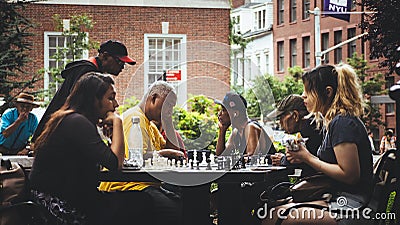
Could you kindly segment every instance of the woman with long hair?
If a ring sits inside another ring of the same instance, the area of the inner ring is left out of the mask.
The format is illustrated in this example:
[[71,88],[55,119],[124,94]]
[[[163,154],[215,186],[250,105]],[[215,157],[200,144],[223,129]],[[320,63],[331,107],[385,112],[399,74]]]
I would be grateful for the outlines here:
[[[371,149],[366,128],[360,118],[363,113],[363,103],[361,89],[357,76],[354,70],[351,66],[345,64],[339,66],[323,65],[305,73],[302,77],[304,88],[303,99],[308,111],[316,115],[316,119],[320,122],[323,128],[324,139],[318,151],[317,156],[312,155],[302,144],[299,144],[299,151],[287,151],[287,159],[291,162],[303,162],[307,164],[317,171],[322,173],[331,178],[336,183],[332,187],[332,194],[337,197],[344,196],[350,201],[352,197],[357,204],[361,204],[370,196],[372,189],[372,158]],[[296,218],[288,217],[284,224],[322,224],[344,224],[346,219],[334,218],[330,212],[314,209],[318,216],[324,215],[316,220],[312,218]],[[269,224],[275,220],[263,220],[263,224]],[[327,205],[326,202],[321,200],[313,203]],[[293,202],[280,207],[287,208],[293,205]],[[300,213],[310,209],[305,208],[300,208]],[[342,205],[344,207],[350,206]]]
[[[90,72],[81,77],[77,82],[63,107],[52,115],[45,128],[34,144],[36,155],[30,175],[30,182],[34,199],[48,209],[57,219],[57,224],[102,224],[111,220],[113,214],[110,209],[107,213],[101,212],[108,202],[103,193],[97,190],[100,165],[114,171],[121,169],[124,157],[124,143],[122,121],[115,111],[118,104],[115,98],[116,94],[112,78],[95,72]],[[110,146],[105,144],[98,133],[97,125],[109,130],[112,142]]]

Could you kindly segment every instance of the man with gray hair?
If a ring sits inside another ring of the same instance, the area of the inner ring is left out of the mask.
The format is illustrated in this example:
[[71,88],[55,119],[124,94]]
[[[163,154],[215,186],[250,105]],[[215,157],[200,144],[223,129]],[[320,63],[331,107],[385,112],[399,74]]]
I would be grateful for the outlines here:
[[[143,153],[146,155],[156,150],[162,156],[172,158],[184,157],[184,154],[179,150],[172,121],[172,117],[173,107],[175,106],[177,99],[174,89],[171,85],[163,81],[157,81],[151,85],[139,104],[123,113],[123,123],[124,135],[127,139],[132,125],[131,120],[134,115],[140,117],[140,126],[142,131],[143,141]],[[139,191],[150,196],[153,202],[149,204],[154,208],[153,212],[157,215],[150,224],[179,224],[181,213],[181,203],[179,199],[171,197],[164,192],[159,183],[127,182],[101,182],[99,189],[102,191]],[[164,139],[157,127],[152,121],[162,124],[168,138]],[[126,143],[125,150],[125,154],[128,155],[128,147]]]

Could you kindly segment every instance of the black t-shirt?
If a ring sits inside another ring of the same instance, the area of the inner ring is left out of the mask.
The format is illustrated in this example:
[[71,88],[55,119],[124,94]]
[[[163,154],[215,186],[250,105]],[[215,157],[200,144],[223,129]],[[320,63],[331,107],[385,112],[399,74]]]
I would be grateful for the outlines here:
[[99,169],[99,164],[104,166],[111,170],[117,170],[118,162],[117,158],[108,146],[104,144],[99,135],[96,126],[81,114],[73,113],[66,116],[49,138],[47,143],[37,150],[30,176],[32,189],[52,195],[67,201],[72,206],[87,212],[92,209],[90,207],[97,204],[101,199],[97,190]]
[[372,183],[372,160],[371,147],[365,126],[359,118],[351,116],[347,116],[337,115],[331,122],[328,128],[328,132],[325,132],[323,143],[318,151],[318,157],[322,160],[329,163],[337,164],[337,160],[333,148],[335,146],[342,143],[355,143],[357,147],[360,164],[360,180],[356,185],[351,185],[340,183],[337,187],[339,191],[346,191],[352,193],[356,193],[368,196],[371,191]]
[[[76,82],[80,77],[86,73],[91,72],[100,72],[102,68],[99,68],[91,62],[87,60],[81,60],[75,61],[70,63],[66,65],[66,68],[62,71],[61,76],[65,79],[61,86],[56,93],[52,99],[40,121],[38,125],[32,138],[32,143],[37,139],[44,129],[45,125],[50,118],[53,113],[61,108],[64,104],[68,96],[72,90]],[[100,62],[96,59],[98,64]]]
[[305,138],[309,138],[306,143],[306,147],[309,152],[316,156],[317,154],[318,148],[320,147],[323,138],[322,131],[322,130],[317,130],[315,122],[312,122],[312,119],[308,119],[304,121],[300,131],[301,136]]

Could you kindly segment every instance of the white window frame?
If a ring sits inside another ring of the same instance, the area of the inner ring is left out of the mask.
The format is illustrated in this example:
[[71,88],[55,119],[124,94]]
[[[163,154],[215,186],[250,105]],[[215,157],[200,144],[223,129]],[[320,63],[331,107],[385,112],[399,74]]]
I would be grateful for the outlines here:
[[262,30],[266,28],[266,10],[263,6],[262,8],[258,8],[255,12],[254,10],[254,29],[255,31],[260,30]]
[[[49,51],[50,46],[49,39],[50,36],[63,36],[63,33],[61,32],[45,31],[44,34],[44,66],[45,70],[44,77],[44,90],[49,90],[50,78],[48,72],[47,74],[47,70],[49,69],[49,62],[50,58]],[[88,58],[89,52],[88,50],[84,50],[83,53],[83,58]],[[87,38],[89,38],[89,34],[87,32]],[[78,60],[80,59],[75,59]],[[47,100],[49,99],[44,99]]]
[[[181,81],[174,82],[170,82],[175,88],[178,97],[177,104],[182,106],[187,99],[187,61],[186,50],[187,52],[186,45],[186,38],[187,38],[185,34],[144,34],[144,92],[146,93],[150,84],[149,81],[149,56],[150,58],[149,51],[149,39],[154,39],[158,38],[163,39],[180,39],[181,51],[181,61],[180,65],[181,73]],[[165,49],[165,43],[162,48]],[[168,69],[167,67],[162,70]]]

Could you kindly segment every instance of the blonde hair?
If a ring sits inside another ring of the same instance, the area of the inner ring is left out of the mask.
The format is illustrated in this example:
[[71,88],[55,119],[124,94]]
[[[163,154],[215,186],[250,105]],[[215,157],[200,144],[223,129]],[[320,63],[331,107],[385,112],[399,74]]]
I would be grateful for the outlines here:
[[[338,115],[348,115],[358,117],[362,116],[364,112],[364,105],[362,94],[362,89],[360,85],[360,82],[355,71],[350,65],[344,64],[338,66],[326,65],[320,66],[311,71],[304,74],[302,78],[308,93],[316,100],[314,107],[311,111],[315,114],[317,121],[322,119],[320,113],[323,109],[327,109],[323,119],[323,123],[327,127],[334,117]],[[333,91],[333,95],[331,98],[327,94],[326,89],[329,85]]]

